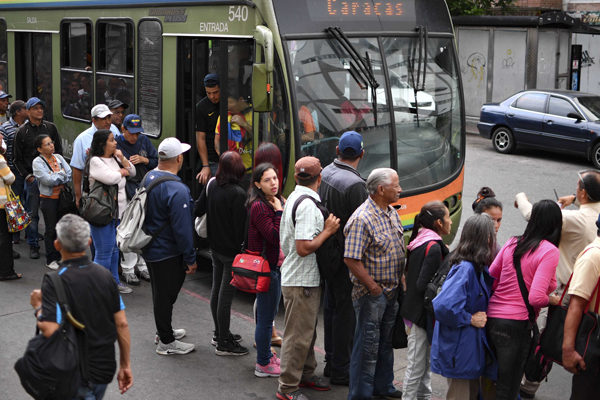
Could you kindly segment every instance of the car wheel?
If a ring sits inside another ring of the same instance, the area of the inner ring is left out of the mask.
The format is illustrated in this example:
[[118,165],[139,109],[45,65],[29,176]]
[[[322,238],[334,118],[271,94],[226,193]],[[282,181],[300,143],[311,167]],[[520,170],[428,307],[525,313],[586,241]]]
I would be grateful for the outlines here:
[[498,152],[505,154],[510,153],[514,150],[515,144],[514,136],[509,128],[504,127],[500,127],[495,130],[492,136],[492,141],[494,149]]
[[592,149],[591,158],[592,163],[596,169],[600,169],[600,143],[596,143]]

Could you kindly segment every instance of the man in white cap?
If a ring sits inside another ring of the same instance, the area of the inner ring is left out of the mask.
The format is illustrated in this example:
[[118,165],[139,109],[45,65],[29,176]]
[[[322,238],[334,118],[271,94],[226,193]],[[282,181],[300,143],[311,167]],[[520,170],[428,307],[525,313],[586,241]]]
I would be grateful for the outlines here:
[[155,180],[162,177],[171,177],[172,179],[164,182],[148,193],[146,207],[146,217],[143,227],[145,232],[153,232],[155,236],[142,251],[150,272],[152,289],[154,314],[157,333],[155,340],[157,344],[156,352],[161,355],[186,354],[194,350],[194,345],[180,341],[186,334],[185,329],[173,329],[171,323],[173,306],[187,274],[194,273],[197,268],[193,239],[193,201],[189,189],[177,175],[183,164],[184,153],[192,147],[172,137],[162,141],[158,148],[158,167],[147,174],[142,184],[146,189]]
[[76,197],[77,206],[79,206],[79,201],[81,197],[82,183],[82,174],[94,134],[97,130],[106,129],[111,131],[115,138],[120,135],[118,128],[111,123],[112,113],[106,104],[98,104],[91,109],[92,126],[80,133],[75,140],[73,146],[73,152],[70,164],[72,168],[73,183]]

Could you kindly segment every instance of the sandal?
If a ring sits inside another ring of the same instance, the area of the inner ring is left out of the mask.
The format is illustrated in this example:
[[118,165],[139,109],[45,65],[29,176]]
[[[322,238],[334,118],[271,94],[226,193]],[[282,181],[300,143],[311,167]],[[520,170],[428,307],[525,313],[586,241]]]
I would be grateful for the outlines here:
[[17,273],[12,273],[12,274],[5,276],[0,276],[0,281],[4,281],[13,280],[19,279],[23,277],[23,274]]

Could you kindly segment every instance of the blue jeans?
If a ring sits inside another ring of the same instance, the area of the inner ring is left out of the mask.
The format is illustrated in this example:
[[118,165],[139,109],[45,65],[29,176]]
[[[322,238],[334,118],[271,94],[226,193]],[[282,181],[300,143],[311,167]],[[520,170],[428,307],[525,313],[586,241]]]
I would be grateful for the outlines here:
[[98,384],[91,383],[80,387],[75,398],[72,400],[100,400],[104,397],[108,384]]
[[116,227],[118,224],[118,220],[114,220],[105,226],[99,227],[90,224],[92,239],[94,244],[95,250],[94,262],[107,268],[111,273],[117,284],[121,283],[120,282],[118,274],[119,258],[119,250],[116,241]]
[[269,290],[263,293],[257,293],[256,298],[256,319],[255,338],[257,353],[257,363],[263,366],[267,365],[273,355],[271,351],[271,341],[274,317],[277,313],[281,295],[281,273],[278,267],[271,270],[271,278]]
[[348,400],[370,399],[375,395],[383,395],[391,393],[396,390],[393,384],[394,375],[393,370],[394,357],[391,339],[396,316],[398,310],[397,295],[395,292],[390,300],[384,294],[374,297],[367,294],[358,299],[353,301],[356,317],[356,325],[350,367],[350,379]]
[[35,178],[31,183],[26,181],[25,182],[24,192],[25,198],[25,207],[31,218],[31,223],[27,226],[26,230],[27,242],[30,247],[39,247],[38,240],[39,205],[40,201],[38,182]]

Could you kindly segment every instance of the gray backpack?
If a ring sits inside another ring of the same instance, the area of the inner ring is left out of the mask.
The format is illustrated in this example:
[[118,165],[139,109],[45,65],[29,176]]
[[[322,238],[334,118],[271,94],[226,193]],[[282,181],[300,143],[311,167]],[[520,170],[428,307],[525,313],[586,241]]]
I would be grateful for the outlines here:
[[[148,233],[143,230],[143,225],[145,221],[147,196],[153,188],[166,181],[178,181],[177,177],[168,175],[157,178],[149,184],[147,188],[142,185],[136,190],[135,194],[128,204],[122,216],[121,221],[117,229],[116,239],[119,249],[124,253],[129,253],[131,252],[140,253],[145,246],[165,228],[169,221],[164,224],[155,233]],[[142,181],[146,181],[146,176]]]

